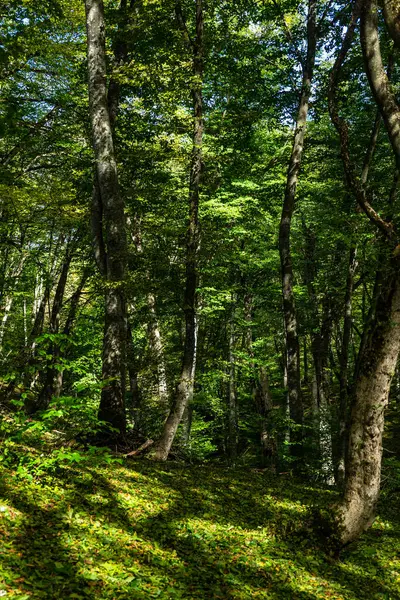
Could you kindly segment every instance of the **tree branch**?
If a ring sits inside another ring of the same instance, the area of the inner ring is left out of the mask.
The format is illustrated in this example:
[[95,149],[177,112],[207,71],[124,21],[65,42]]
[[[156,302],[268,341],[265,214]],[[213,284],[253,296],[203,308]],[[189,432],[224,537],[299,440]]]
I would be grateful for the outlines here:
[[366,192],[360,184],[358,177],[356,176],[354,166],[351,160],[349,146],[349,132],[347,122],[339,115],[336,98],[336,91],[339,80],[342,67],[354,38],[355,29],[361,13],[362,0],[356,0],[354,6],[350,22],[330,75],[328,90],[328,106],[330,117],[339,135],[342,159],[345,175],[347,185],[352,191],[359,205],[374,225],[389,239],[393,240],[394,236],[394,229],[392,223],[389,223],[382,219],[372,206],[370,200]]
[[195,52],[195,44],[190,35],[187,26],[186,21],[183,14],[181,3],[177,2],[175,6],[175,12],[177,21],[180,29],[182,33],[187,47],[191,52]]

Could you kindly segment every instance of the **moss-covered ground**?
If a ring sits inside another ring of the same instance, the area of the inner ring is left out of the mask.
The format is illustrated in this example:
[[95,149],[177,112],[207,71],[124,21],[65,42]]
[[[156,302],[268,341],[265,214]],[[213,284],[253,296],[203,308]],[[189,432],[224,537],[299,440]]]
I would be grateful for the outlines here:
[[108,463],[86,455],[75,464],[54,469],[52,474],[31,477],[27,471],[1,468],[0,476],[0,597],[20,599],[164,599],[327,599],[400,599],[400,511],[396,493],[390,493],[383,498],[379,517],[370,531],[356,544],[333,558],[313,541],[311,532],[305,525],[310,506],[328,506],[335,498],[334,492],[305,483],[296,483],[285,476],[276,476],[250,469],[153,464],[145,460]]

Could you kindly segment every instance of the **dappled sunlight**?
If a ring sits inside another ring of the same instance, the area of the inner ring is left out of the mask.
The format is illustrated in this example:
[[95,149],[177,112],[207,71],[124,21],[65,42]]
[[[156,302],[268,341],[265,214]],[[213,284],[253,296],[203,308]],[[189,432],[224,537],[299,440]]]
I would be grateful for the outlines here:
[[[142,460],[131,466],[95,464],[89,459],[81,463],[79,474],[67,467],[45,482],[28,482],[5,471],[1,480],[0,525],[2,561],[0,586],[10,597],[23,598],[179,598],[260,598],[338,599],[359,598],[361,589],[363,598],[394,597],[398,588],[398,562],[394,559],[396,538],[392,537],[388,551],[374,529],[353,549],[349,549],[339,562],[325,556],[309,540],[285,536],[285,523],[290,523],[291,530],[301,531],[308,504],[314,503],[319,489],[309,487],[308,492],[298,484],[240,470],[223,471],[217,468],[183,468],[174,465],[158,466]],[[396,532],[394,525],[385,519],[383,535]],[[282,485],[287,496],[281,494]]]

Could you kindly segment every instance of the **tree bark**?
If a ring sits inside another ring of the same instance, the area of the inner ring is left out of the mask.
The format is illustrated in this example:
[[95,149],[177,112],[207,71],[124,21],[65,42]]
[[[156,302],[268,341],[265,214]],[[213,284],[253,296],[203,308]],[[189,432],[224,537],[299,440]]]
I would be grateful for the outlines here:
[[[343,316],[343,330],[340,354],[339,359],[340,364],[339,379],[338,442],[335,473],[336,477],[336,482],[339,488],[343,489],[345,478],[345,470],[347,446],[347,431],[349,400],[349,390],[348,373],[349,353],[353,320],[352,315],[352,301],[354,286],[354,279],[357,266],[357,246],[356,242],[357,232],[357,226],[352,236],[350,248],[347,274]],[[381,122],[381,116],[378,109],[375,119],[373,127],[371,131],[369,143],[365,154],[363,166],[360,177],[361,186],[365,189],[368,181],[372,161],[376,148]],[[357,204],[358,213],[360,208]]]
[[185,410],[183,414],[182,421],[182,438],[184,446],[188,446],[190,442],[191,433],[193,420],[193,406],[188,405]]
[[244,337],[245,341],[245,347],[249,355],[251,361],[252,381],[252,394],[260,420],[261,463],[274,469],[277,457],[277,445],[275,437],[271,433],[271,422],[272,400],[270,392],[268,372],[264,366],[257,367],[254,360],[253,339],[252,326],[251,328],[253,305],[253,298],[251,294],[246,294],[244,300],[244,317],[247,324]]
[[347,448],[348,399],[348,373],[349,353],[352,325],[352,303],[354,283],[354,278],[357,265],[356,255],[357,254],[354,240],[350,247],[346,288],[344,303],[344,316],[342,340],[340,356],[339,400],[339,421],[338,444],[338,454],[336,470],[336,478],[339,488],[343,488],[345,477],[345,468]]
[[312,80],[315,61],[316,43],[316,0],[309,0],[308,5],[307,40],[307,55],[303,69],[302,87],[292,151],[289,163],[285,193],[279,232],[279,247],[281,264],[284,320],[286,336],[287,370],[288,399],[291,418],[294,424],[291,434],[291,451],[294,456],[299,457],[302,451],[302,438],[303,410],[301,394],[300,367],[300,356],[297,317],[293,287],[293,270],[291,250],[291,227],[295,204],[297,186],[302,157]]
[[193,66],[194,82],[192,90],[194,124],[192,154],[189,189],[189,219],[186,244],[186,281],[184,297],[185,331],[184,349],[180,379],[175,396],[174,403],[152,455],[156,460],[167,460],[176,432],[185,410],[190,403],[193,397],[197,347],[197,296],[198,274],[199,228],[199,200],[203,163],[203,134],[204,130],[202,89],[204,69],[204,27],[203,0],[196,0],[196,36],[194,41],[190,40],[185,22],[182,15],[180,4],[176,4],[176,15],[186,43],[193,53]]
[[315,251],[316,238],[312,228],[308,228],[303,219],[303,224],[305,243],[305,257],[304,280],[307,286],[310,301],[311,344],[314,367],[314,374],[312,390],[313,402],[312,411],[315,441],[319,451],[321,463],[321,470],[326,482],[330,484],[334,483],[333,476],[332,430],[329,397],[330,389],[328,378],[329,354],[333,323],[331,300],[328,291],[325,292],[321,315],[318,298],[315,288],[315,281],[317,274]]
[[[157,374],[158,394],[160,407],[167,416],[169,412],[169,397],[166,365],[163,344],[162,335],[156,309],[156,298],[153,292],[150,291],[147,295],[147,301],[149,312],[149,321],[148,325],[149,343],[152,354],[156,359],[157,365]],[[136,217],[134,218],[135,227],[134,229],[130,218],[128,216],[127,221],[131,238],[139,255],[143,254],[142,240],[140,226],[140,219]],[[150,272],[146,269],[145,276],[150,283]]]
[[134,423],[136,429],[140,429],[140,413],[139,411],[141,403],[141,395],[138,378],[138,368],[135,348],[133,339],[132,329],[128,319],[127,324],[127,366],[129,383],[129,387],[131,399],[130,409],[131,415],[131,419]]
[[[51,364],[48,364],[45,373],[45,380],[41,391],[37,400],[37,408],[42,410],[47,408],[57,388],[57,381],[59,377],[59,369],[55,366],[59,360],[60,356],[60,346],[55,340],[50,344]],[[60,325],[60,317],[67,280],[72,257],[67,248],[67,254],[63,263],[53,302],[49,325],[49,334],[58,334]]]
[[[335,103],[334,89],[337,82],[339,72],[351,43],[357,16],[359,3],[356,3],[353,14],[342,48],[332,71],[330,89],[330,111],[332,119],[340,135],[343,162],[347,179],[361,207],[386,238],[386,252],[392,255],[386,266],[378,292],[375,316],[370,327],[359,362],[349,429],[349,439],[344,494],[337,508],[338,527],[337,531],[341,543],[345,544],[354,540],[372,524],[379,496],[384,420],[384,413],[388,400],[391,382],[396,366],[400,349],[400,272],[397,248],[393,252],[397,237],[393,224],[382,219],[373,209],[355,180],[349,154],[348,127],[338,115]],[[365,66],[371,88],[384,122],[395,157],[397,168],[400,164],[400,111],[383,66],[379,43],[377,12],[375,0],[364,0],[361,6],[361,41]],[[387,257],[380,255],[384,261]]]
[[235,342],[234,319],[234,309],[233,307],[229,328],[228,351],[228,432],[228,458],[231,465],[235,465],[237,457],[238,435],[238,413],[236,387],[236,372],[234,350]]
[[265,367],[259,367],[258,385],[256,391],[256,402],[261,419],[260,435],[262,452],[262,461],[263,465],[275,470],[275,465],[277,457],[277,446],[276,441],[273,435],[271,435],[271,422],[272,400],[270,391],[268,374]]
[[2,352],[2,346],[6,327],[13,303],[14,299],[13,293],[17,286],[21,275],[23,270],[24,265],[27,258],[27,254],[22,254],[17,264],[11,269],[10,278],[12,282],[12,287],[10,292],[6,296],[3,305],[3,314],[0,323],[0,355]]
[[[77,288],[72,296],[70,300],[70,306],[66,320],[62,332],[64,336],[70,336],[73,327],[76,319],[80,300],[84,287],[89,276],[89,270],[85,269]],[[53,380],[53,395],[58,398],[62,392],[64,378],[64,374],[63,370],[58,369]]]
[[383,118],[396,161],[397,169],[400,169],[400,110],[394,93],[391,87],[389,77],[385,70],[382,59],[380,47],[378,28],[378,9],[375,0],[364,0],[361,12],[361,42],[366,73],[369,81],[371,90]]
[[126,324],[126,311],[123,287],[126,258],[126,234],[124,204],[119,191],[117,167],[114,152],[113,135],[108,102],[106,82],[106,59],[104,9],[102,0],[85,0],[87,33],[89,107],[92,129],[93,147],[96,161],[94,203],[97,220],[97,236],[99,240],[98,263],[105,278],[105,321],[102,364],[103,385],[98,416],[100,420],[104,421],[123,434],[126,429],[125,398]]
[[383,0],[383,12],[386,25],[390,35],[396,47],[400,49],[400,24],[399,20],[400,4],[398,0]]
[[343,498],[338,508],[340,540],[344,544],[353,541],[373,523],[379,495],[382,451],[382,437],[384,425],[384,412],[388,402],[391,381],[395,370],[400,349],[400,287],[399,264],[392,264],[393,272],[379,298],[377,310],[377,319],[371,329],[367,346],[364,352],[361,370],[355,388],[355,396],[350,421],[345,486]]
[[147,296],[148,305],[150,314],[149,331],[149,338],[152,350],[157,362],[158,395],[160,407],[164,412],[168,414],[169,407],[168,404],[168,393],[167,376],[162,338],[161,332],[156,311],[155,297],[153,293],[149,293]]

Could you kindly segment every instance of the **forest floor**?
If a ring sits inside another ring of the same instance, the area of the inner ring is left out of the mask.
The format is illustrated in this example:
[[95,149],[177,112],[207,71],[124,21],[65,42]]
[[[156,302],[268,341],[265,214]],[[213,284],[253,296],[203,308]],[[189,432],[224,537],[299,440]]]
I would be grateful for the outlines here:
[[74,453],[65,461],[58,452],[57,462],[47,458],[46,468],[41,468],[40,457],[24,467],[0,469],[0,597],[27,599],[184,599],[350,599],[400,599],[400,514],[398,498],[394,492],[383,495],[379,517],[372,528],[358,543],[342,552],[338,559],[326,554],[313,542],[304,525],[310,506],[328,506],[336,494],[325,488],[293,481],[285,476],[277,476],[251,469],[230,469],[213,466],[184,466],[171,463],[157,465],[143,459],[117,462],[106,456]]

